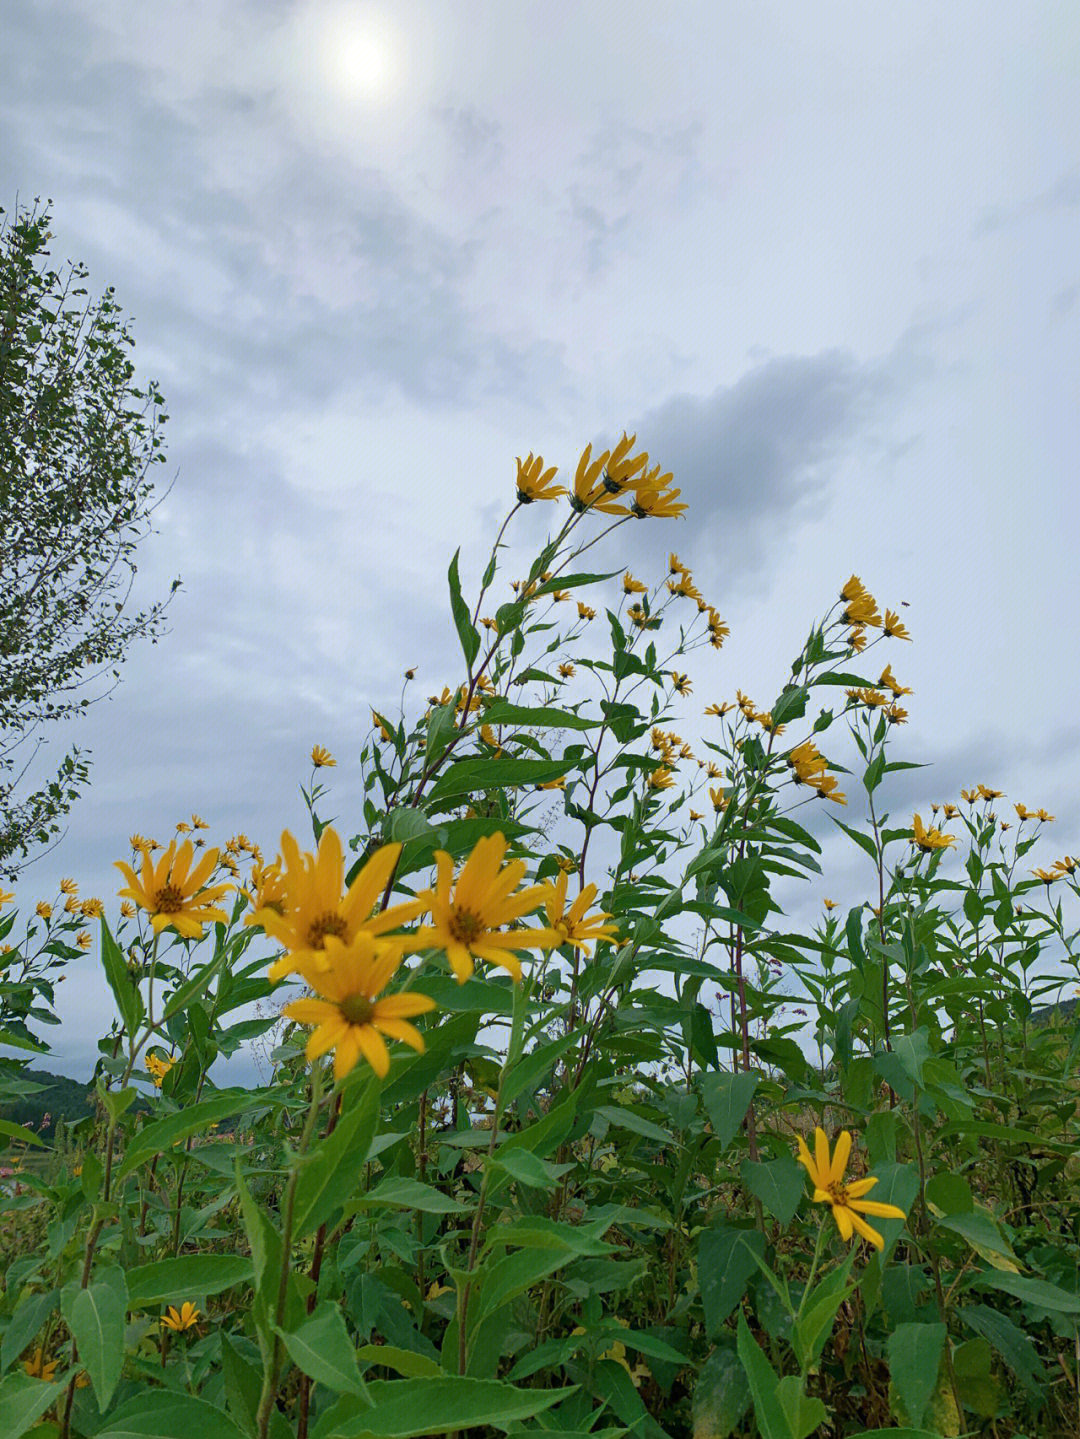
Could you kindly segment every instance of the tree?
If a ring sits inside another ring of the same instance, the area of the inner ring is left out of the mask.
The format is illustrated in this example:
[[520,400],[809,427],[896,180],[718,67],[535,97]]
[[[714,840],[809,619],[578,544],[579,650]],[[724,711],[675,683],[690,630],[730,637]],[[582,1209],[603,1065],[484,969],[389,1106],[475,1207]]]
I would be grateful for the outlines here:
[[134,638],[146,635],[156,644],[165,609],[181,580],[174,580],[169,599],[131,617],[126,608],[137,568],[132,557],[137,539],[150,531],[150,466],[163,462],[164,401],[155,382],[136,389],[129,354],[135,345],[110,287],[97,302],[87,298],[85,266],[69,262],[63,275],[48,266],[51,204],[18,207],[13,223],[0,208],[0,871],[12,881],[32,847],[50,842],[86,780],[89,766],[77,746],[66,757],[53,780],[17,801],[15,796],[44,737],[22,750],[38,727],[77,716],[104,693],[84,693],[104,678],[109,694],[119,681],[119,666]]

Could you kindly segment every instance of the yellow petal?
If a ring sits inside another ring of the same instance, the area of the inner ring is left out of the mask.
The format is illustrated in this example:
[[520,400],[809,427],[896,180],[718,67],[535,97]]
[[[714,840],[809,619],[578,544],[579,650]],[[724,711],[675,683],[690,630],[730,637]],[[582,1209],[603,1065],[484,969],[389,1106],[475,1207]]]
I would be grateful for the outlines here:
[[842,1238],[846,1241],[852,1239],[853,1229],[853,1218],[851,1213],[846,1207],[834,1205],[832,1212]]
[[850,1211],[845,1211],[849,1216],[850,1223],[859,1234],[879,1251],[884,1251],[884,1240],[881,1234],[864,1221],[857,1213]]
[[830,1171],[830,1180],[834,1183],[841,1184],[852,1146],[852,1137],[849,1131],[843,1130],[837,1138]]

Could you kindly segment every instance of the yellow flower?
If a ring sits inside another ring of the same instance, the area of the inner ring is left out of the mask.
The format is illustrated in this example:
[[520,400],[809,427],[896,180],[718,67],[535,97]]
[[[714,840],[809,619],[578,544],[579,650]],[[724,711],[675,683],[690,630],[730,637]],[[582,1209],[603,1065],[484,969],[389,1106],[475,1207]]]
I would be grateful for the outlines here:
[[1046,870],[1038,867],[1031,872],[1044,883],[1048,885],[1063,876],[1055,870]]
[[917,812],[913,818],[914,843],[925,852],[942,849],[954,845],[956,841],[955,836],[942,834],[938,829],[931,827],[928,831],[924,826],[920,816]]
[[728,805],[728,800],[720,787],[715,788],[709,787],[708,792],[713,805],[714,811],[719,812],[723,811]]
[[119,897],[128,897],[149,913],[155,935],[170,926],[184,937],[202,939],[203,924],[211,921],[228,923],[228,915],[214,904],[234,886],[227,884],[204,887],[216,865],[218,853],[216,849],[208,850],[195,869],[188,873],[194,853],[191,841],[187,840],[177,849],[173,839],[155,868],[149,853],[144,851],[142,880],[138,879],[129,865],[122,861],[114,862],[128,881],[128,887],[117,892]]
[[647,593],[647,586],[633,577],[629,571],[624,573],[623,582],[623,589],[625,594],[642,593]]
[[969,803],[974,803],[978,796],[976,789],[966,790],[961,789],[961,798]]
[[317,744],[313,746],[311,753],[311,760],[314,767],[332,767],[336,766],[336,761],[325,747]]
[[80,912],[80,903],[74,895],[68,895],[64,904],[64,912],[72,914],[76,914]]
[[305,966],[320,966],[326,938],[331,935],[348,945],[362,930],[375,937],[421,914],[423,907],[416,899],[373,913],[395,869],[401,849],[400,843],[381,846],[363,866],[344,895],[344,859],[340,838],[330,825],[322,833],[317,855],[302,854],[291,832],[282,832],[281,847],[286,867],[284,915],[269,906],[256,912],[253,922],[258,924],[288,952],[272,964],[267,975],[273,982]]
[[689,811],[689,816],[691,821],[697,821],[701,820],[705,817],[691,808]]
[[883,626],[883,633],[887,636],[910,640],[910,634],[895,612],[886,608]]
[[543,461],[541,456],[534,459],[531,450],[525,463],[518,457],[516,461],[518,471],[517,478],[517,497],[520,503],[527,504],[539,500],[553,500],[568,493],[565,487],[552,485],[552,480],[557,472],[557,466],[550,467],[547,471],[543,471]]
[[595,610],[578,600],[577,606],[579,618],[588,621],[595,617]]
[[868,1200],[863,1197],[878,1183],[877,1178],[867,1178],[845,1185],[843,1181],[852,1141],[850,1131],[841,1131],[830,1159],[828,1138],[819,1126],[815,1131],[815,1154],[813,1157],[801,1135],[797,1137],[799,1151],[798,1159],[805,1167],[814,1186],[813,1203],[828,1203],[843,1240],[851,1240],[856,1232],[879,1251],[884,1249],[884,1238],[861,1217],[864,1213],[875,1217],[906,1219],[904,1211],[894,1205]]
[[567,678],[571,677],[576,673],[574,665],[568,662],[558,664],[558,672],[562,677]]
[[870,594],[863,594],[849,602],[842,615],[843,623],[859,627],[866,626],[877,627],[881,626],[882,622],[875,599]]
[[710,606],[708,607],[709,617],[708,626],[710,633],[710,644],[716,648],[722,647],[724,639],[730,635],[730,627],[722,619],[715,609]]
[[684,575],[690,572],[680,559],[676,553],[670,551],[669,556],[669,573],[674,574]]
[[164,1078],[175,1064],[176,1060],[170,1057],[163,1060],[148,1052],[144,1059],[145,1066],[152,1077],[156,1088],[160,1089]]
[[675,503],[682,491],[676,488],[666,489],[667,484],[672,478],[672,474],[668,473],[657,478],[661,466],[657,465],[655,469],[635,484],[635,495],[631,507],[632,513],[639,518],[676,518],[688,508],[687,503]]
[[690,694],[692,690],[691,682],[687,675],[672,670],[671,675],[673,687],[676,692],[682,696],[686,696]]
[[165,1315],[161,1316],[160,1323],[164,1328],[177,1333],[193,1328],[197,1323],[201,1312],[189,1301],[184,1301],[179,1312],[174,1306],[169,1306]]
[[502,832],[480,838],[464,865],[455,885],[453,859],[446,851],[436,851],[437,881],[435,888],[423,891],[417,898],[431,911],[433,924],[421,927],[408,942],[408,948],[442,947],[459,982],[464,984],[473,973],[475,959],[485,959],[507,970],[516,982],[521,979],[521,965],[513,951],[555,947],[562,941],[552,929],[503,929],[547,899],[547,885],[536,885],[511,895],[526,874],[527,862],[519,858],[501,867],[508,842]]
[[52,912],[52,906],[48,903],[44,901],[39,901],[36,906],[36,914],[42,919],[47,921],[51,918]]
[[1067,874],[1072,875],[1076,870],[1079,862],[1073,857],[1067,855],[1063,858],[1054,862],[1053,869],[1063,877]]
[[838,781],[835,776],[827,774],[808,782],[817,789],[819,797],[827,798],[837,803],[846,805],[846,796],[840,792],[833,793],[837,786]]
[[424,1052],[424,1038],[408,1020],[437,1007],[434,1000],[422,994],[401,993],[378,998],[402,961],[402,948],[392,940],[379,940],[361,930],[347,945],[332,934],[326,936],[322,965],[317,969],[306,965],[300,973],[317,996],[295,1000],[283,1006],[282,1015],[303,1024],[317,1026],[306,1043],[306,1058],[311,1062],[333,1049],[335,1081],[346,1077],[362,1055],[379,1077],[384,1079],[391,1063],[383,1035],[405,1042],[419,1052]]
[[990,800],[1003,797],[1003,792],[993,790],[982,784],[978,784],[978,793],[981,798]]
[[826,909],[830,911],[836,908],[836,902],[829,898],[824,898],[823,903]]
[[1020,820],[1023,821],[1034,816],[1033,812],[1028,810],[1026,806],[1020,803],[1016,803],[1014,808]]
[[852,602],[866,597],[868,593],[858,576],[853,574],[845,584],[840,593],[840,598],[848,602]]
[[76,895],[78,891],[78,887],[75,881],[70,878],[63,878],[60,882],[60,889],[62,893],[69,896]]
[[659,790],[670,788],[675,781],[671,770],[662,765],[650,772],[648,779],[648,789]]
[[76,945],[84,951],[88,951],[92,945],[92,937],[88,931],[80,931],[76,937]]
[[549,927],[561,936],[559,943],[569,943],[583,948],[587,954],[591,953],[590,944],[594,941],[613,940],[617,935],[617,926],[603,924],[613,916],[605,912],[585,913],[597,895],[597,886],[593,884],[585,886],[567,911],[566,896],[569,874],[563,871],[549,888],[545,906]]
[[191,826],[185,822],[178,822],[175,828],[177,833],[191,833]]
[[209,825],[199,816],[192,813],[191,818],[192,827],[196,830],[208,829]]
[[628,609],[627,616],[635,626],[645,629],[659,628],[660,620],[649,616],[641,605],[634,605]]
[[884,714],[889,724],[897,724],[906,722],[908,715],[908,711],[894,703],[885,709]]
[[607,465],[604,480],[604,487],[610,494],[619,494],[628,484],[637,485],[642,477],[635,478],[639,470],[644,470],[648,460],[647,451],[630,459],[629,454],[636,439],[636,433],[628,439],[624,430],[622,439],[616,446]]
[[30,1359],[22,1361],[21,1367],[28,1376],[46,1381],[52,1380],[59,1363],[57,1359],[46,1361],[42,1347],[38,1346]]
[[899,685],[893,675],[890,663],[881,674],[878,684],[890,688],[896,698],[913,694],[913,689]]
[[565,776],[560,776],[556,778],[536,785],[536,790],[544,790],[565,789],[566,785]]
[[723,704],[715,703],[709,705],[704,711],[705,715],[713,715],[722,717],[728,713],[734,706],[728,702],[724,702]]
[[1040,821],[1045,822],[1050,822],[1054,821],[1055,817],[1051,815],[1043,808],[1039,808],[1035,813],[1035,818]]
[[243,922],[245,926],[259,924],[258,912],[263,909],[270,909],[284,917],[287,897],[284,878],[281,873],[281,860],[279,855],[275,862],[266,866],[257,863],[252,869],[251,880],[254,887],[254,894],[247,890],[242,891],[252,905],[252,912],[246,915]]
[[578,869],[579,865],[579,861],[570,856],[558,855],[556,858],[556,863],[559,869],[565,873],[571,873]]
[[856,627],[851,632],[848,638],[848,642],[850,646],[854,651],[859,652],[866,647],[867,641],[865,630],[860,627]]
[[91,897],[81,902],[80,907],[81,914],[85,917],[98,918],[104,914],[104,906],[102,900],[96,897]]
[[599,478],[609,458],[610,452],[606,450],[591,464],[591,442],[582,454],[577,469],[571,503],[574,510],[580,513],[588,509],[594,509],[606,514],[625,515],[626,509],[612,500],[605,486]]

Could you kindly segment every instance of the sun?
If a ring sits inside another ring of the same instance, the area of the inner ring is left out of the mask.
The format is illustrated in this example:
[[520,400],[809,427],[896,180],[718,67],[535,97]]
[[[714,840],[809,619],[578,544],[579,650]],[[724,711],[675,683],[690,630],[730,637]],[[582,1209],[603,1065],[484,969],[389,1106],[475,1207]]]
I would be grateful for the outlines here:
[[387,21],[376,14],[345,11],[335,15],[325,28],[322,47],[326,72],[334,87],[353,99],[375,101],[387,98],[394,90],[398,77],[398,54],[400,47],[397,35]]

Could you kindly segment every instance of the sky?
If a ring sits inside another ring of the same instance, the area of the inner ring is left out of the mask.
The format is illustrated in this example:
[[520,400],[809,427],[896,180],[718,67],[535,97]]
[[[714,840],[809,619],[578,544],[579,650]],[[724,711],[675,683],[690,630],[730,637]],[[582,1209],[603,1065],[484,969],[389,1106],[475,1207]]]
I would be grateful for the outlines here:
[[[515,457],[538,453],[571,479],[580,453],[634,433],[691,506],[683,520],[624,525],[595,566],[659,578],[674,548],[732,629],[724,649],[690,656],[686,735],[701,733],[703,704],[747,692],[763,707],[774,699],[809,628],[853,571],[908,624],[914,642],[875,651],[914,692],[892,754],[930,766],[897,774],[885,798],[898,823],[980,781],[1057,815],[1032,863],[1080,850],[1080,728],[1075,658],[1080,267],[1080,14],[1075,5],[794,3],[519,3],[333,0],[38,0],[6,6],[0,69],[0,206],[53,201],[52,261],[84,260],[94,295],[110,285],[133,324],[139,377],[158,380],[170,411],[153,534],[139,546],[135,603],[152,604],[181,576],[164,639],[132,649],[119,688],[42,749],[53,770],[73,742],[91,752],[91,782],[59,844],[20,876],[17,903],[30,908],[69,874],[113,909],[132,831],[169,840],[176,822],[200,813],[217,843],[242,830],[273,854],[283,827],[305,835],[310,746],[323,743],[338,758],[325,811],[347,837],[361,827],[358,757],[373,705],[395,714],[405,667],[417,666],[416,702],[459,679],[445,568],[457,545],[469,596],[514,491]],[[110,1005],[92,952],[61,989],[52,1068],[88,1075]],[[871,897],[869,863],[822,819],[824,877],[784,901],[793,924],[814,925],[825,893],[847,906]],[[515,521],[513,555],[527,564],[552,518],[537,504]]]

